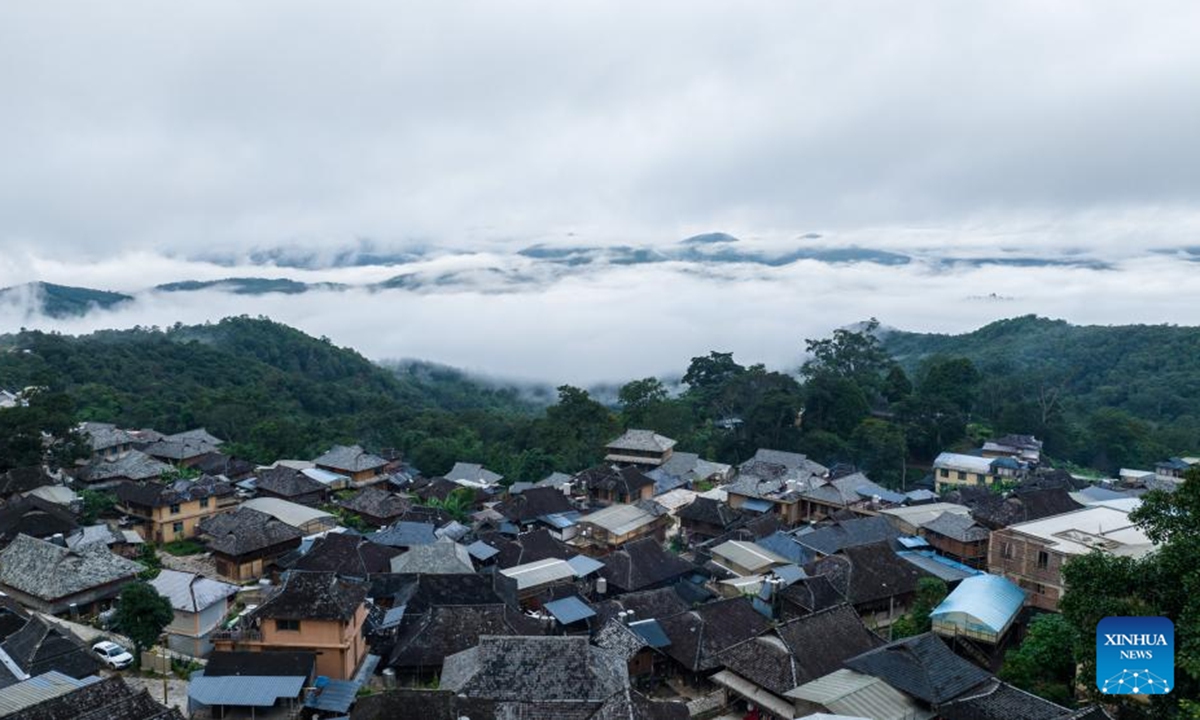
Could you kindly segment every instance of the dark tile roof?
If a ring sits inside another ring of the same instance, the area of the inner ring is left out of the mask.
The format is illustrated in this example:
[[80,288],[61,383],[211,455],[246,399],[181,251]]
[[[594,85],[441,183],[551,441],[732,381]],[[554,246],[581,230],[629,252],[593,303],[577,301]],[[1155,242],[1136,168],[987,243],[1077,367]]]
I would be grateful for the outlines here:
[[809,575],[824,575],[837,590],[853,605],[878,601],[914,592],[919,579],[930,575],[897,555],[886,542],[845,548],[839,555],[829,556],[813,562],[805,568]]
[[635,620],[644,620],[672,616],[688,610],[690,606],[673,587],[667,587],[644,591],[627,593],[615,598],[599,602],[594,605],[597,616],[596,625],[602,625],[615,617],[622,611],[633,611]]
[[484,636],[477,646],[446,658],[441,677],[441,686],[463,696],[526,703],[559,702],[569,712],[568,702],[603,703],[616,694],[625,694],[628,678],[625,661],[617,655],[591,645],[585,637],[490,637]]
[[64,507],[35,496],[27,496],[12,501],[0,508],[0,537],[5,543],[20,534],[43,538],[59,533],[67,536],[78,527],[75,517],[69,510]]
[[547,625],[497,602],[496,604],[481,606],[451,606],[433,607],[418,615],[406,613],[389,659],[389,666],[399,668],[439,668],[445,657],[476,646],[482,636],[521,636],[544,635],[550,629]]
[[664,650],[672,657],[691,671],[704,671],[713,669],[720,666],[719,654],[729,648],[764,632],[770,627],[770,621],[755,610],[748,598],[740,597],[712,602],[670,617],[657,619],[672,644]]
[[938,637],[930,632],[893,642],[845,661],[846,666],[858,672],[877,677],[898,690],[929,704],[940,705],[961,696],[991,679],[989,673],[958,656]]
[[82,641],[70,632],[50,623],[37,616],[28,619],[22,628],[8,637],[0,647],[28,674],[34,676],[53,670],[78,679],[95,674],[99,668],[99,664]]
[[403,515],[410,508],[410,502],[382,488],[376,487],[371,487],[362,490],[348,500],[341,503],[341,507],[356,513],[389,522]]
[[567,560],[577,554],[569,546],[553,537],[547,529],[540,528],[520,535],[516,538],[500,545],[499,552],[496,556],[496,565],[503,570],[516,566],[551,558]]
[[435,533],[435,527],[432,523],[400,520],[390,526],[367,536],[370,541],[379,544],[397,548],[405,548],[433,543],[438,539]]
[[40,467],[13,468],[0,474],[0,497],[7,497],[20,493],[28,492],[41,487],[55,484],[54,480]]
[[364,578],[371,574],[389,572],[391,559],[401,554],[401,550],[372,542],[359,535],[348,533],[331,533],[315,540],[310,550],[297,560],[292,566],[296,571],[335,572],[347,577]]
[[824,555],[831,555],[845,548],[870,544],[885,541],[893,541],[901,534],[886,518],[879,516],[871,516],[839,521],[817,527],[810,532],[795,534],[796,541]]
[[1072,715],[1074,711],[1038,697],[998,680],[992,680],[989,684],[949,702],[939,705],[938,712],[946,720],[1056,720]]
[[712,498],[702,497],[697,497],[693,502],[680,509],[677,513],[677,517],[681,520],[701,523],[727,529],[740,519],[741,514],[727,504]]
[[927,523],[922,527],[926,531],[941,535],[960,542],[976,542],[988,539],[990,534],[989,530],[976,522],[971,516],[948,512],[943,513]]
[[337,445],[312,461],[319,467],[325,467],[348,472],[358,472],[381,468],[387,465],[387,461],[377,456],[367,452],[360,445],[348,446]]
[[199,530],[212,539],[207,543],[210,550],[230,556],[237,557],[279,546],[293,548],[299,545],[303,534],[300,530],[264,513],[248,508],[238,508],[232,511],[225,512],[206,518],[199,523]]
[[150,697],[148,690],[134,691],[120,676],[113,676],[26,708],[8,716],[5,720],[183,720],[184,716],[176,709],[166,709]]
[[55,601],[106,585],[134,579],[145,567],[135,562],[114,554],[104,545],[90,545],[71,550],[57,544],[19,534],[0,554],[0,583],[45,601]]
[[650,537],[628,543],[599,560],[604,564],[599,574],[606,579],[612,591],[630,592],[669,582],[695,570],[695,566],[681,557],[665,549],[656,538]]
[[346,620],[353,616],[359,606],[365,602],[368,586],[363,582],[340,578],[335,573],[323,572],[301,572],[293,571],[288,574],[282,586],[254,611],[257,617],[272,619],[283,619]]
[[977,501],[972,507],[972,514],[979,523],[991,529],[1000,529],[1016,523],[1031,521],[1080,509],[1084,506],[1072,499],[1067,489],[1060,487],[1055,488],[1021,488],[1002,498],[992,494],[990,498]]
[[639,495],[644,487],[654,485],[654,480],[635,467],[630,466],[619,468],[607,465],[601,465],[581,472],[573,479],[590,492],[623,493],[628,496],[634,496]]
[[801,608],[807,612],[816,612],[846,602],[846,598],[842,595],[826,576],[819,575],[803,578],[783,589],[780,593],[780,597]]
[[754,540],[756,544],[789,560],[796,565],[803,565],[814,559],[815,555],[813,550],[800,544],[792,534],[777,531],[770,535]]
[[778,625],[773,632],[756,637],[729,648],[720,654],[720,661],[727,668],[756,684],[780,695],[800,685],[824,676],[841,668],[845,660],[883,645],[883,640],[866,628],[858,614],[849,606],[844,604]]
[[295,469],[284,466],[280,466],[271,469],[263,470],[257,472],[256,488],[258,492],[265,492],[286,499],[294,498],[315,493],[319,494],[327,491],[326,486]]
[[396,522],[428,523],[438,527],[440,527],[450,522],[454,519],[448,512],[440,508],[424,506],[412,505],[404,514],[397,518]]
[[190,466],[205,474],[214,475],[222,475],[231,479],[239,479],[254,474],[256,468],[254,464],[242,459],[229,456],[216,451],[211,451],[192,459]]
[[492,605],[500,602],[500,598],[494,591],[491,578],[477,574],[403,574],[385,573],[370,577],[370,597],[380,600],[388,598],[394,606],[406,605],[409,612],[420,614],[433,607],[460,605]]
[[511,521],[519,523],[529,523],[544,515],[570,512],[576,510],[569,498],[557,488],[547,487],[532,487],[517,495],[511,497],[496,507],[497,511]]
[[123,483],[116,488],[116,495],[122,501],[148,507],[160,507],[197,500],[208,497],[223,497],[232,495],[235,490],[231,484],[212,476],[203,476],[195,480],[179,480],[169,484],[151,483]]
[[84,482],[94,483],[126,479],[136,481],[157,478],[172,470],[171,466],[153,458],[139,451],[135,450],[113,461],[95,460],[79,470],[77,474],[78,479]]
[[230,676],[275,677],[311,677],[315,669],[316,653],[305,651],[266,651],[260,652],[232,651],[214,651],[209,656],[203,672],[206,677]]

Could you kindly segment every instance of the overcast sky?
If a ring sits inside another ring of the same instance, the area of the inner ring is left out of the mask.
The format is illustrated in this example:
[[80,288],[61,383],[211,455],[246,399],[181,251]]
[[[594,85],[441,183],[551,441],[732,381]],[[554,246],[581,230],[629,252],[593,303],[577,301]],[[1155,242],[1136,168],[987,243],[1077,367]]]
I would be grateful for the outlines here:
[[[39,279],[108,278],[106,287],[127,288],[226,271],[159,260],[276,247],[338,248],[369,238],[383,247],[487,248],[550,243],[667,243],[710,230],[786,242],[815,231],[829,243],[973,250],[1026,248],[1135,258],[1154,248],[1200,245],[1200,6],[1194,2],[758,2],[320,2],[53,2],[0,3],[0,285]],[[1112,317],[1172,321],[1188,317],[1176,297],[1113,309]],[[884,317],[888,308],[854,307]]]

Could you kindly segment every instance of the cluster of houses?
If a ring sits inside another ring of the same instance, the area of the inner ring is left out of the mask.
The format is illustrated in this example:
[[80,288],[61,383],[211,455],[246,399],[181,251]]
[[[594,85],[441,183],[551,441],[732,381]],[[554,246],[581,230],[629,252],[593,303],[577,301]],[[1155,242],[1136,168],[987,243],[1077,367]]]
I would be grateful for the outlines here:
[[[338,446],[310,460],[285,459],[260,467],[225,454],[222,440],[201,429],[169,435],[86,422],[91,458],[58,478],[32,467],[0,476],[0,717],[55,718],[52,708],[95,701],[98,717],[514,718],[677,719],[733,714],[757,719],[838,715],[876,720],[1049,720],[1105,716],[1102,709],[1069,710],[1011,687],[995,677],[1006,650],[1018,643],[1032,614],[1055,611],[1063,590],[1061,567],[1070,556],[1097,550],[1137,558],[1154,545],[1128,518],[1145,489],[1180,481],[1155,473],[1102,486],[1039,467],[1040,443],[1024,435],[999,438],[972,455],[942,454],[927,487],[901,492],[880,486],[852,467],[827,468],[800,454],[764,449],[735,467],[674,450],[675,441],[648,430],[630,430],[607,444],[605,461],[596,467],[513,484],[481,465],[461,462],[442,477],[424,477],[393,452]],[[162,645],[200,667],[189,674],[187,707],[169,710],[112,677],[100,679],[96,660],[70,624],[104,620],[123,587],[143,575],[147,547],[156,547],[163,569],[149,582],[175,609]],[[930,633],[893,638],[893,625],[910,610],[924,577],[942,580],[950,592],[932,614]],[[89,523],[81,521],[79,491],[110,492],[115,507]]]

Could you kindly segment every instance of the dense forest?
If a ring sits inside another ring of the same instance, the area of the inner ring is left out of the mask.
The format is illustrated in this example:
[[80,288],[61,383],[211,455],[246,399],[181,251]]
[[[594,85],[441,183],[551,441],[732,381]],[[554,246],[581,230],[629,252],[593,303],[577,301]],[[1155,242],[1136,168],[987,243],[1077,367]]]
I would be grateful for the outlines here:
[[[523,389],[485,383],[451,369],[416,362],[384,368],[356,353],[263,318],[239,317],[199,326],[106,331],[79,338],[31,331],[0,337],[0,388],[47,387],[22,422],[58,427],[66,416],[171,432],[201,425],[230,441],[230,451],[256,461],[313,456],[337,441],[400,450],[426,473],[442,473],[458,460],[482,462],[511,480],[535,480],[554,470],[574,471],[600,460],[602,444],[626,427],[650,427],[679,441],[678,448],[724,462],[739,463],[760,447],[802,451],[824,463],[853,463],[884,483],[900,487],[920,475],[940,450],[968,446],[989,435],[1020,431],[1045,438],[1051,458],[1109,472],[1200,449],[1200,422],[1193,410],[1200,392],[1200,330],[1179,328],[1081,328],[1031,317],[1004,321],[956,338],[880,331],[875,321],[797,346],[808,358],[795,374],[739,364],[731,353],[715,352],[690,360],[678,393],[653,376],[621,385],[615,406],[603,405],[582,389],[564,385],[541,402]],[[0,425],[18,422],[10,412]]]

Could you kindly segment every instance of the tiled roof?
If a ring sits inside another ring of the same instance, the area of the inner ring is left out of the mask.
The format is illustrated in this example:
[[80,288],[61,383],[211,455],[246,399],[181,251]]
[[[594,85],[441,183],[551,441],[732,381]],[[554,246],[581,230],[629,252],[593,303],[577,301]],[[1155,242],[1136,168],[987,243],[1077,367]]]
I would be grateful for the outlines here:
[[976,542],[988,539],[990,534],[988,529],[978,524],[972,517],[955,513],[945,512],[923,526],[924,530],[936,533],[961,542]]
[[721,528],[728,528],[740,519],[741,514],[726,503],[708,497],[697,497],[694,501],[679,510],[676,515],[680,520],[703,523]]
[[809,575],[825,575],[837,590],[845,596],[848,602],[855,605],[877,601],[914,592],[919,579],[928,576],[926,572],[901,558],[885,543],[848,547],[837,555],[829,556],[816,561],[805,568]]
[[475,568],[465,547],[447,538],[443,538],[433,543],[415,546],[391,560],[391,573],[402,573],[458,574],[472,572]]
[[138,483],[124,482],[116,488],[117,497],[122,501],[148,507],[162,507],[197,500],[208,497],[227,497],[234,493],[233,485],[212,476],[203,476],[194,480],[179,480],[166,485],[158,483]]
[[133,434],[110,423],[90,422],[81,423],[80,430],[81,434],[86,438],[90,447],[94,452],[117,446],[130,444],[138,440]]
[[881,542],[889,542],[900,536],[900,532],[885,518],[880,516],[871,516],[836,522],[818,527],[809,532],[795,534],[795,541],[824,555],[831,555],[846,548]]
[[780,597],[801,608],[807,612],[816,612],[846,602],[845,598],[830,581],[828,577],[819,575],[802,578],[780,591]]
[[496,485],[502,480],[503,476],[489,470],[479,464],[473,463],[456,462],[450,471],[443,477],[458,484],[483,485]]
[[162,569],[150,583],[159,594],[167,598],[176,610],[194,613],[199,612],[236,594],[239,590],[238,586],[218,581],[197,574],[166,569]]
[[5,720],[183,720],[183,716],[178,709],[166,709],[150,697],[148,690],[134,691],[120,676],[113,676],[44,701],[7,716]]
[[749,600],[743,597],[738,597],[709,603],[671,617],[656,618],[672,643],[665,651],[685,667],[693,671],[710,670],[720,666],[719,654],[737,644],[762,633],[770,627],[770,621],[755,610]]
[[557,488],[547,487],[534,487],[524,491],[518,495],[511,497],[495,508],[506,518],[517,523],[529,523],[540,517],[560,513],[571,513],[575,508],[568,497]]
[[696,566],[681,557],[667,550],[654,538],[644,538],[625,545],[601,559],[604,564],[601,574],[614,589],[624,592],[631,592],[670,581],[694,570]]
[[605,447],[611,451],[618,451],[629,450],[643,452],[654,452],[661,453],[671,449],[676,445],[676,441],[658,434],[651,430],[637,429],[630,429],[619,437],[609,442]]
[[322,493],[326,491],[325,485],[307,476],[298,470],[284,466],[278,466],[274,468],[257,471],[256,489],[260,492],[265,492],[285,498],[292,498],[314,493]]
[[813,551],[797,542],[795,537],[785,532],[778,531],[765,537],[757,539],[754,543],[783,557],[796,565],[803,565],[811,561],[815,555]]
[[453,606],[433,607],[423,614],[406,614],[388,662],[391,667],[406,668],[438,668],[447,656],[475,647],[483,636],[528,636],[545,634],[548,629],[547,625],[497,602],[496,604],[477,606]]
[[1074,711],[1043,699],[998,680],[992,680],[989,684],[957,699],[940,705],[937,710],[945,720],[1057,720],[1070,716]]
[[959,697],[991,679],[989,673],[956,655],[941,639],[931,632],[893,642],[845,661],[846,666],[861,673],[878,677],[896,689],[927,703],[939,705]]
[[199,523],[200,531],[211,538],[208,544],[209,550],[233,557],[240,556],[278,546],[298,547],[303,533],[298,529],[264,513],[243,506],[234,510],[207,517]]
[[107,584],[135,578],[144,568],[140,564],[114,554],[105,546],[93,545],[74,550],[24,535],[19,535],[0,554],[0,584],[46,601],[55,601]]
[[425,522],[416,522],[401,520],[386,528],[368,535],[369,541],[389,546],[404,548],[432,543],[436,541],[435,528],[433,524]]
[[50,671],[57,671],[75,678],[82,678],[95,674],[99,668],[99,664],[82,641],[70,632],[48,622],[37,616],[29,618],[23,628],[6,638],[0,648],[29,675],[38,675]]
[[634,619],[652,619],[673,616],[690,609],[690,603],[686,602],[676,590],[675,586],[627,593],[614,598],[597,603],[594,607],[597,612],[597,624],[601,625],[616,617],[621,611],[632,611]]
[[363,578],[371,574],[389,572],[392,559],[401,553],[397,549],[369,541],[360,535],[348,533],[330,533],[313,541],[312,547],[294,563],[293,568],[301,571],[336,572],[349,577]]
[[627,662],[649,645],[643,637],[629,628],[625,623],[615,618],[610,620],[595,634],[593,641],[597,646],[621,656]]
[[54,485],[55,481],[40,467],[22,467],[20,468],[12,468],[0,474],[0,497],[8,497],[15,494],[27,492],[43,486]]
[[503,569],[551,558],[566,560],[576,554],[569,546],[553,537],[547,529],[542,528],[520,535],[513,540],[503,543],[499,548],[500,552],[496,557],[496,565]]
[[68,535],[77,528],[75,516],[66,508],[33,495],[13,500],[0,508],[0,538],[9,539],[21,534],[25,534],[38,537],[48,537],[57,533]]
[[720,658],[722,664],[744,678],[770,691],[780,695],[797,686],[811,681],[839,669],[844,660],[883,645],[883,640],[866,628],[858,614],[849,605],[841,605],[789,621],[776,627],[773,632],[745,641],[722,652]]
[[385,573],[370,577],[370,596],[378,600],[389,598],[394,606],[406,605],[411,613],[422,614],[432,607],[458,605],[493,605],[501,602],[493,589],[492,579],[475,573],[449,574],[397,574]]
[[628,681],[626,662],[618,655],[590,645],[584,637],[495,637],[483,636],[476,647],[445,658],[440,686],[464,696],[531,703],[554,701],[603,703],[613,696],[625,693]]
[[285,619],[348,620],[366,600],[368,587],[365,583],[341,578],[336,573],[292,571],[288,574],[282,586],[254,611],[256,616],[271,619]]
[[159,477],[174,469],[169,465],[159,461],[142,452],[135,450],[113,461],[93,461],[79,471],[78,476],[81,481],[93,483],[114,480],[126,479],[135,481],[146,480]]
[[330,450],[313,460],[313,463],[319,467],[324,467],[347,472],[358,472],[381,468],[387,464],[386,460],[367,452],[360,445],[348,446],[335,445]]
[[237,651],[214,651],[208,658],[204,670],[206,677],[242,676],[309,677],[314,670],[316,659],[316,653],[307,651],[269,651],[259,652]]
[[641,489],[649,485],[654,485],[654,480],[641,471],[634,467],[616,468],[607,465],[603,465],[585,470],[574,477],[576,481],[593,493],[598,491],[623,493],[630,497],[640,494]]
[[360,491],[347,501],[341,503],[342,507],[350,511],[386,521],[390,521],[403,515],[410,508],[410,503],[397,495],[379,487],[371,487]]

